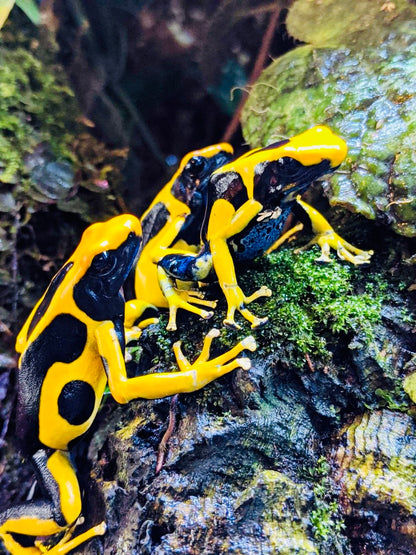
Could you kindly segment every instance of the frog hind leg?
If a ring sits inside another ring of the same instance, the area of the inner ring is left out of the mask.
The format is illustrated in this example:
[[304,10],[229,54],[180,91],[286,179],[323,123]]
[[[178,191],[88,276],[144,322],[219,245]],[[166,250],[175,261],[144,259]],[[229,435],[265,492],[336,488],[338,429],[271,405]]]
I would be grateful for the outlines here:
[[[0,513],[0,536],[5,546],[12,555],[37,555],[47,552],[51,555],[63,555],[91,538],[105,533],[105,523],[100,524],[75,537],[70,538],[70,534],[66,533],[77,520],[81,511],[81,496],[77,478],[67,453],[60,451],[53,451],[50,455],[44,450],[38,450],[32,459],[40,479],[49,498],[34,501],[30,501],[11,507]],[[15,539],[14,534],[24,535],[33,537],[42,536],[50,536],[64,532],[64,536],[60,542],[53,547],[49,548],[41,542],[35,542],[33,546],[24,547]]]
[[313,207],[301,200],[299,195],[296,200],[302,207],[310,218],[313,230],[316,235],[306,246],[296,251],[299,252],[307,248],[313,244],[318,244],[321,249],[321,255],[316,261],[326,263],[331,262],[330,253],[331,248],[336,250],[337,254],[340,259],[345,260],[355,265],[368,264],[374,252],[372,250],[366,251],[358,248],[348,242],[338,235],[326,219]]
[[268,248],[265,252],[265,254],[270,254],[276,250],[285,242],[291,237],[295,234],[303,229],[303,225],[304,224],[300,223],[291,228],[279,237],[272,246]]
[[136,321],[137,322],[137,326],[143,329],[149,325],[148,320],[153,320],[151,321],[156,320],[151,318],[144,320],[140,320],[141,317],[147,309],[158,311],[157,307],[145,301],[138,299],[131,299],[125,303],[125,316],[124,321],[126,330],[130,329],[134,329]]
[[125,302],[125,318],[124,322],[125,328],[125,338],[127,344],[133,341],[137,341],[141,336],[143,329],[153,324],[157,324],[159,320],[157,317],[152,317],[140,320],[141,317],[148,308],[155,311],[159,310],[155,306],[139,299],[133,299]]
[[246,296],[238,285],[234,264],[227,242],[229,238],[243,230],[246,226],[259,211],[262,206],[259,202],[252,199],[247,201],[236,212],[232,205],[224,199],[217,199],[214,204],[210,216],[208,227],[207,236],[212,254],[214,268],[227,302],[227,314],[224,320],[225,325],[236,328],[240,327],[235,321],[235,312],[237,311],[247,320],[251,323],[251,327],[255,328],[266,323],[268,318],[260,318],[251,313],[245,306],[260,297],[271,296],[272,292],[268,287],[262,286],[250,296]]

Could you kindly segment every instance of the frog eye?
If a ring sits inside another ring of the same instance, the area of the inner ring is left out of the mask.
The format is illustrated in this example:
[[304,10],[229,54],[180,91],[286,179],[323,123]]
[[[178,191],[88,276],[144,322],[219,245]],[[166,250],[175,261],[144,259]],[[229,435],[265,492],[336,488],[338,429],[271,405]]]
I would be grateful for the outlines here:
[[296,175],[299,171],[299,170],[302,166],[298,161],[290,157],[282,157],[277,160],[277,162],[279,169],[279,174],[283,169],[285,176]]
[[207,162],[205,158],[201,156],[194,156],[189,160],[184,169],[184,171],[188,173],[191,177],[197,177],[201,175],[205,168]]
[[110,273],[115,267],[117,263],[116,257],[112,254],[105,250],[104,252],[97,254],[93,259],[91,263],[91,269],[96,273],[102,275],[106,275]]

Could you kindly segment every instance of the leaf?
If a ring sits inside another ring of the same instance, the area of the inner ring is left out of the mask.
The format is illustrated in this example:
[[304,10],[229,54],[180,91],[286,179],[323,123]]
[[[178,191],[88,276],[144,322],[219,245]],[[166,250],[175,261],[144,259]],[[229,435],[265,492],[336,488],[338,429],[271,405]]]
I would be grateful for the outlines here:
[[41,22],[41,16],[39,8],[36,3],[32,0],[16,0],[16,5],[21,9],[34,25],[39,25]]

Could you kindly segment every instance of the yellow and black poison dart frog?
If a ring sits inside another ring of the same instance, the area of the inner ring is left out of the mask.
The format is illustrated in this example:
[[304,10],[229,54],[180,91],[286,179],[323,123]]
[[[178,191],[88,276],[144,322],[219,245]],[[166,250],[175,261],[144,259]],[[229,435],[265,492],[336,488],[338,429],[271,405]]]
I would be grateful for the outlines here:
[[[268,318],[259,318],[250,312],[246,305],[259,297],[271,295],[271,291],[265,285],[247,297],[238,285],[234,264],[248,261],[268,251],[282,235],[283,228],[296,200],[311,184],[316,179],[336,169],[345,158],[347,151],[346,143],[325,126],[316,126],[295,137],[261,148],[255,149],[215,170],[209,179],[206,215],[201,232],[203,246],[198,254],[171,253],[160,260],[159,264],[169,276],[182,280],[205,281],[213,268],[226,299],[228,307],[224,324],[239,328],[235,320],[235,311],[240,312],[251,324],[253,328],[266,322]],[[320,219],[317,226],[319,233],[323,228],[324,218],[317,213]],[[315,213],[308,211],[313,226]],[[343,246],[348,250],[348,244],[344,241]]]
[[[139,397],[150,399],[197,390],[216,378],[238,367],[248,369],[251,365],[247,358],[236,358],[244,349],[255,350],[254,338],[248,337],[219,357],[208,361],[211,342],[219,333],[216,329],[207,334],[200,355],[192,365],[185,357],[178,342],[173,346],[180,371],[127,378],[124,357],[124,299],[121,289],[137,255],[141,239],[141,227],[138,219],[130,215],[120,215],[104,223],[93,224],[85,231],[75,252],[55,276],[18,335],[16,349],[21,354],[17,378],[17,437],[22,455],[31,459],[43,488],[44,498],[26,502],[0,512],[0,536],[6,548],[13,554],[65,554],[93,536],[104,534],[106,524],[102,523],[72,538],[82,507],[80,488],[69,454],[69,446],[89,429],[96,415],[107,383],[114,399],[122,404]],[[43,536],[62,535],[60,542],[50,549],[43,543]],[[21,534],[25,536],[24,545],[18,541]]]
[[176,330],[176,313],[179,308],[192,312],[204,318],[210,318],[214,312],[197,307],[193,303],[213,309],[217,302],[204,300],[200,292],[186,289],[184,283],[182,289],[178,289],[170,276],[166,274],[161,265],[156,264],[171,252],[179,253],[198,252],[201,240],[200,233],[207,202],[207,187],[209,178],[213,171],[231,160],[233,149],[228,143],[221,143],[193,151],[184,156],[177,170],[171,179],[157,195],[142,217],[143,240],[140,256],[135,266],[134,273],[135,298],[126,301],[126,328],[131,328],[144,311],[149,305],[161,308],[169,308],[170,314],[167,330]]

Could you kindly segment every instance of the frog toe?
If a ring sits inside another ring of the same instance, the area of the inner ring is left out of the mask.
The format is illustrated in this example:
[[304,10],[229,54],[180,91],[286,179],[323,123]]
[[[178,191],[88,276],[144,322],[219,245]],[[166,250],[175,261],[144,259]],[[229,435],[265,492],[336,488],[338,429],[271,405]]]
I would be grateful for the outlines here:
[[203,319],[209,319],[213,317],[214,313],[213,311],[209,311],[201,310],[200,315]]
[[237,330],[241,329],[241,326],[237,324],[234,318],[232,317],[228,317],[223,320],[223,325],[228,328]]
[[342,241],[338,246],[337,251],[337,255],[341,260],[345,260],[355,265],[363,265],[371,263],[371,257],[375,252],[371,250],[367,251],[361,250],[347,243]]
[[250,303],[255,300],[261,297],[269,297],[272,295],[272,291],[266,286],[261,286],[259,289],[249,296],[244,298],[245,303],[249,304]]
[[248,336],[241,341],[241,345],[246,349],[252,352],[254,352],[257,348],[257,344],[254,337],[252,336]]
[[241,357],[236,359],[236,362],[238,366],[247,371],[248,370],[251,368],[251,360],[246,357]]
[[346,260],[352,264],[359,265],[370,264],[372,255],[374,254],[374,251],[362,251],[355,248],[353,252],[348,247],[344,245],[340,245],[337,250],[338,257],[342,260]]
[[324,265],[332,262],[333,261],[329,254],[325,253],[322,252],[320,256],[315,259],[316,264],[320,264]]
[[254,329],[261,327],[267,323],[268,321],[268,317],[265,317],[261,318],[255,317],[252,322],[251,324],[251,328]]

